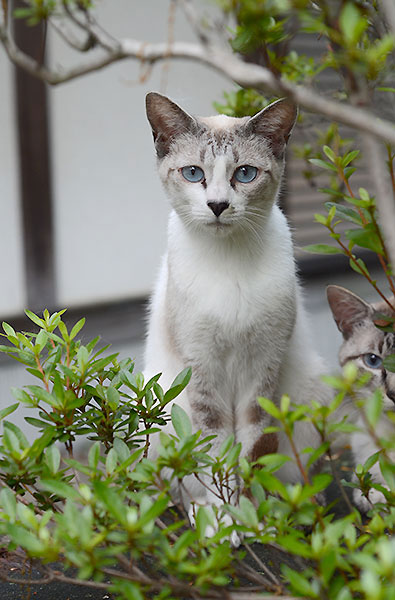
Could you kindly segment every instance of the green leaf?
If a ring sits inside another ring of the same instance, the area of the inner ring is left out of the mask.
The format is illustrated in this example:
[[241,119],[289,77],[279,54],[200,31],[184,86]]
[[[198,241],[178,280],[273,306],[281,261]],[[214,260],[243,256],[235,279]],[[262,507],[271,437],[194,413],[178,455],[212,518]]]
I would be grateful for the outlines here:
[[155,395],[161,404],[163,404],[164,400],[164,392],[161,386],[156,382],[153,385],[153,390]]
[[325,254],[344,254],[344,252],[341,248],[324,244],[316,244],[312,245],[308,245],[303,247],[302,250],[310,253]]
[[337,172],[337,167],[333,164],[320,159],[309,159],[309,162],[314,165],[322,168],[336,172]]
[[16,516],[16,500],[15,495],[10,489],[6,488],[1,490],[0,495],[0,501],[1,505],[9,517],[11,522],[15,522]]
[[340,28],[346,41],[349,45],[357,43],[368,25],[368,21],[361,14],[356,5],[352,2],[347,2],[340,13],[339,22]]
[[281,420],[281,416],[282,416],[280,411],[276,406],[270,399],[262,397],[259,397],[257,400],[259,404],[264,411],[275,418]]
[[157,499],[152,505],[150,504],[149,508],[141,513],[139,520],[139,526],[143,527],[150,522],[154,520],[165,511],[169,503],[169,499],[165,496]]
[[218,458],[221,458],[225,456],[229,451],[234,444],[234,436],[235,435],[231,434],[222,442],[218,452]]
[[336,160],[336,156],[334,152],[329,146],[325,145],[323,146],[323,150],[325,154],[333,164]]
[[16,338],[16,333],[12,326],[5,322],[3,322],[2,325],[3,329],[7,336],[12,338]]
[[245,525],[252,527],[258,527],[259,520],[258,519],[257,512],[254,506],[250,500],[246,496],[242,495],[240,497],[239,504],[241,515],[243,519]]
[[35,348],[36,352],[41,352],[42,350],[45,346],[48,340],[48,335],[45,330],[41,329],[36,338],[35,343]]
[[140,584],[120,579],[114,578],[113,584],[109,587],[109,591],[116,593],[118,598],[123,598],[126,600],[144,600],[146,597],[140,589]]
[[341,218],[354,223],[358,225],[362,225],[362,220],[358,212],[350,208],[337,203],[331,202],[325,202],[325,207],[329,210],[335,206],[336,215]]
[[317,594],[307,578],[307,576],[297,572],[292,569],[286,565],[282,563],[281,569],[285,577],[290,583],[292,587],[298,595],[307,596],[307,597],[318,598]]
[[118,456],[117,453],[114,448],[111,448],[108,453],[106,459],[106,471],[108,474],[112,474],[115,469],[117,465],[118,460]]
[[213,526],[212,512],[204,506],[200,506],[197,511],[196,515],[195,524],[196,531],[198,535],[199,540],[203,540],[206,536],[206,530],[208,526]]
[[345,167],[356,158],[360,153],[360,151],[359,150],[355,150],[347,153],[342,159],[341,164],[343,168]]
[[382,395],[381,391],[378,388],[366,401],[364,406],[366,417],[369,423],[372,427],[376,426],[381,415],[383,406]]
[[1,410],[0,411],[0,421],[7,416],[12,413],[18,408],[19,404],[20,403],[16,403],[14,404],[9,406]]
[[45,324],[44,320],[39,317],[31,311],[27,309],[26,308],[25,313],[31,321],[32,321],[41,328],[45,326]]
[[284,548],[294,554],[307,558],[311,557],[311,550],[310,546],[306,543],[299,540],[297,538],[290,535],[278,535],[276,542]]
[[120,395],[117,389],[111,386],[109,386],[106,391],[106,392],[108,403],[112,411],[114,411],[118,408],[120,401]]
[[41,479],[41,485],[43,489],[47,491],[63,498],[76,501],[81,500],[77,490],[70,485],[64,482],[53,479]]
[[38,539],[29,531],[23,527],[9,522],[6,526],[6,531],[12,542],[18,546],[20,546],[26,550],[31,556],[40,556],[45,548],[45,544]]
[[60,452],[56,445],[54,444],[47,448],[45,455],[45,461],[52,475],[55,475],[59,469],[61,457]]
[[327,216],[317,213],[313,215],[315,216],[314,217],[315,221],[325,226],[327,225],[328,218],[327,217]]
[[355,261],[350,259],[349,263],[351,268],[356,272],[360,274],[365,276],[365,273],[369,274],[369,272],[364,262],[361,258],[357,258],[356,261],[357,264],[355,264]]
[[107,484],[101,481],[96,481],[92,483],[96,494],[107,510],[118,522],[122,524],[126,522],[126,505],[122,501],[120,496],[114,488],[110,488]]
[[347,230],[345,233],[346,238],[353,242],[355,244],[361,247],[369,249],[376,253],[380,255],[384,255],[383,247],[380,238],[376,232],[373,224],[367,224],[362,228]]
[[6,430],[11,430],[17,438],[21,448],[25,449],[29,447],[29,443],[26,437],[20,428],[16,425],[15,424],[8,421],[4,421],[3,424],[4,430],[4,434]]
[[161,404],[165,405],[179,395],[184,389],[191,379],[192,371],[190,367],[184,369],[181,373],[177,375],[171,386],[164,396],[164,402]]
[[56,431],[55,427],[47,425],[46,426],[45,430],[39,438],[35,439],[29,451],[29,456],[36,458],[40,456],[47,446],[48,447],[50,445],[54,437],[55,437]]
[[179,405],[173,404],[171,411],[171,420],[174,428],[178,436],[181,440],[191,435],[192,431],[192,427],[191,422],[187,413]]
[[274,453],[276,454],[267,454],[262,456],[257,459],[257,463],[263,465],[273,471],[278,469],[286,463],[292,459],[290,457],[282,454]]
[[40,420],[36,418],[32,417],[24,417],[24,420],[28,423],[33,426],[41,429],[45,428],[49,426],[48,422]]
[[88,454],[88,463],[90,468],[96,470],[99,462],[100,454],[100,450],[101,446],[99,441],[96,441],[91,447]]
[[11,431],[7,429],[5,429],[3,435],[3,442],[5,447],[10,453],[14,453],[18,455],[19,455],[21,450],[19,442],[17,436]]
[[227,468],[230,468],[234,466],[238,463],[239,456],[241,451],[241,443],[239,442],[230,450],[228,456],[227,454],[226,463]]
[[69,336],[66,325],[65,324],[63,321],[59,321],[58,326],[60,332],[64,341],[69,342]]
[[60,401],[50,393],[38,386],[30,385],[25,387],[29,388],[28,389],[38,400],[50,405],[51,406],[56,409],[61,409],[62,405]]
[[27,393],[23,390],[18,388],[12,387],[11,392],[15,398],[15,399],[24,404],[31,407],[36,405],[37,403],[33,401]]
[[84,372],[89,361],[89,353],[88,349],[84,346],[80,346],[78,350],[76,355],[77,359],[78,366],[82,373],[83,372]]
[[71,330],[70,335],[70,340],[73,340],[83,327],[85,323],[86,319],[84,318],[82,318],[75,324]]
[[118,456],[121,463],[122,463],[128,459],[130,455],[130,451],[128,446],[127,445],[123,440],[119,438],[115,438],[114,441],[113,446]]

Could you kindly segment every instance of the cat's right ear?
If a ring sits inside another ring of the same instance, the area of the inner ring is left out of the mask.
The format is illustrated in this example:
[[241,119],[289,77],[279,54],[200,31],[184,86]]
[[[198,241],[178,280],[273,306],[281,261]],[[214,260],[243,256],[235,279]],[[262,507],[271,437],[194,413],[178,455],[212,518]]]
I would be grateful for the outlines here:
[[340,286],[330,284],[327,288],[327,296],[329,305],[338,328],[346,339],[351,335],[354,329],[358,324],[371,317],[373,311],[370,305],[352,292]]
[[151,126],[158,158],[163,158],[168,152],[172,141],[178,136],[190,130],[196,129],[196,121],[189,114],[184,111],[167,97],[157,93],[153,92],[147,94],[146,99],[146,113]]

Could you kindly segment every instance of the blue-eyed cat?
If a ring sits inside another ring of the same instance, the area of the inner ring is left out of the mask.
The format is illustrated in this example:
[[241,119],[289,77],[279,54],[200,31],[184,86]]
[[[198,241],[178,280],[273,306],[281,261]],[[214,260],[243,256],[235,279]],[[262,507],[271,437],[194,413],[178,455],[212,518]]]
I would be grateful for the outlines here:
[[[192,367],[192,381],[177,401],[188,413],[196,430],[201,429],[204,435],[216,434],[212,449],[214,456],[224,439],[233,434],[236,442],[242,442],[242,454],[254,460],[263,454],[278,451],[291,456],[291,449],[286,437],[262,433],[262,429],[271,423],[271,418],[257,405],[256,397],[265,396],[277,402],[283,393],[289,393],[295,403],[304,403],[313,398],[326,397],[328,393],[318,378],[323,369],[321,361],[313,349],[295,269],[291,235],[286,219],[276,203],[283,175],[285,149],[297,115],[296,105],[287,100],[276,101],[253,117],[235,118],[222,115],[204,118],[191,116],[169,99],[155,92],[147,95],[147,115],[153,131],[159,175],[172,207],[168,228],[168,246],[152,298],[145,358],[145,372],[148,377],[162,371],[162,384],[166,388],[180,371],[188,366]],[[187,491],[182,499],[192,519],[194,503],[218,504],[218,498],[194,479],[187,483]],[[305,423],[295,428],[295,443],[299,449],[319,443],[314,431]],[[302,477],[292,461],[283,466],[279,474],[285,481],[297,481]],[[154,435],[151,447],[152,456],[159,440]]]
[[[367,395],[371,394],[375,389],[380,388],[383,394],[383,412],[375,428],[375,432],[378,438],[395,439],[395,421],[391,421],[386,414],[388,411],[395,413],[395,373],[386,370],[383,366],[383,359],[391,354],[395,353],[395,333],[384,331],[378,328],[377,324],[385,324],[385,316],[394,316],[395,314],[383,300],[370,305],[350,291],[342,287],[332,285],[327,288],[328,301],[337,325],[343,336],[343,341],[339,353],[339,360],[342,367],[349,361],[354,362],[361,370],[369,372],[372,377],[363,392]],[[351,401],[346,402],[340,409],[340,413],[348,414],[348,419],[356,425],[360,430],[351,434],[350,441],[355,461],[360,464],[364,464],[366,460],[378,450],[374,440],[368,432],[360,411],[355,407]],[[367,499],[359,489],[355,489],[353,494],[354,502],[363,513],[370,509],[372,504],[386,500],[379,490],[372,488]],[[386,486],[378,463],[375,463],[370,471],[373,479],[376,483]],[[395,462],[395,452],[391,452],[390,458]],[[395,307],[394,298],[388,300]]]

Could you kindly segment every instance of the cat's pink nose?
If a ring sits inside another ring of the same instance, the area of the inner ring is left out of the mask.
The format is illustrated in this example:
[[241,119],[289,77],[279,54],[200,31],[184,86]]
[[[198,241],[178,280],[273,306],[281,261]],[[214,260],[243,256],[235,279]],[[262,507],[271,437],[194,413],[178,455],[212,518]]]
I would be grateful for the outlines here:
[[224,201],[218,202],[212,201],[214,202],[208,202],[207,204],[210,208],[216,217],[218,217],[229,207],[229,203]]

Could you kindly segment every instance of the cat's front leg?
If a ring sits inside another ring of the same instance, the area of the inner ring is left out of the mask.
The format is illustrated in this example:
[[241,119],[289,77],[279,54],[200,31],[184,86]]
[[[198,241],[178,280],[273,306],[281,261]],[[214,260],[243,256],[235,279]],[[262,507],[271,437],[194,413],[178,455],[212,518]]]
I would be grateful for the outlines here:
[[248,404],[237,407],[236,412],[236,416],[238,425],[237,430],[237,441],[241,442],[242,446],[242,456],[246,456],[250,461],[255,461],[260,457],[269,454],[276,453],[278,448],[278,437],[276,433],[264,433],[264,429],[271,424],[271,419],[269,415],[262,410],[255,397]]
[[[202,437],[216,435],[211,442],[210,456],[214,459],[218,456],[220,448],[225,439],[233,432],[232,410],[214,390],[208,393],[206,389],[197,388],[188,390],[192,421],[194,429],[202,431]],[[233,524],[232,518],[223,509],[224,505],[229,503],[236,504],[238,496],[238,482],[235,474],[230,476],[225,482],[220,480],[213,472],[212,476],[208,470],[205,475],[199,474],[199,480],[202,486],[201,490],[202,494],[194,496],[190,495],[185,504],[191,524],[194,525],[197,511],[201,505],[211,512],[212,525],[207,525],[205,535],[211,538],[217,531],[220,523],[222,527],[227,527]],[[229,538],[232,546],[237,547],[241,544],[242,538],[237,532],[232,532]]]

